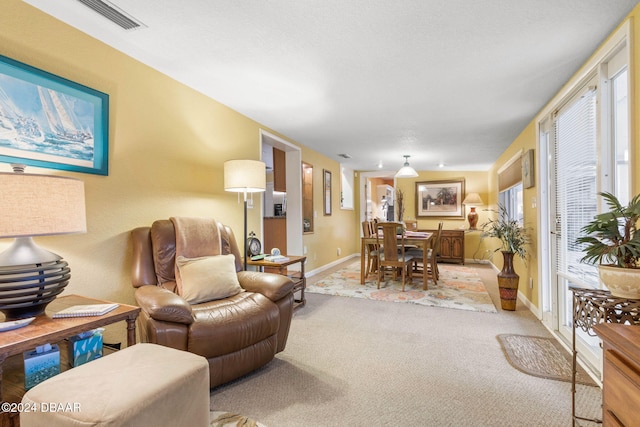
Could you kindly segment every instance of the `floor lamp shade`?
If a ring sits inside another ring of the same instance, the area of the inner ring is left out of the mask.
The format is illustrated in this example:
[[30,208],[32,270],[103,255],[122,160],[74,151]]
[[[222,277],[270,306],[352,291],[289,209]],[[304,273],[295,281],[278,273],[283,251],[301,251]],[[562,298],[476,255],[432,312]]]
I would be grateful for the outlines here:
[[470,205],[470,211],[467,216],[470,226],[470,230],[477,230],[478,215],[476,211],[476,206],[484,205],[483,201],[478,193],[468,193],[463,202],[464,205]]
[[244,269],[247,269],[246,249],[247,237],[247,193],[262,192],[266,190],[266,166],[264,162],[253,160],[229,160],[224,163],[224,185],[225,191],[231,192],[244,193],[244,237],[243,242],[244,264]]
[[33,241],[32,237],[86,232],[86,221],[84,183],[79,180],[65,177],[19,173],[0,173],[0,196],[2,200],[2,219],[0,223],[0,238],[15,238],[14,242],[4,252],[0,253],[0,311],[4,312],[8,320],[33,316],[43,313],[47,304],[60,294],[69,282],[70,272],[68,265],[60,256],[40,247]]
[[266,190],[266,166],[264,162],[252,160],[229,160],[224,163],[224,185],[225,191],[234,192],[246,193],[261,192]]

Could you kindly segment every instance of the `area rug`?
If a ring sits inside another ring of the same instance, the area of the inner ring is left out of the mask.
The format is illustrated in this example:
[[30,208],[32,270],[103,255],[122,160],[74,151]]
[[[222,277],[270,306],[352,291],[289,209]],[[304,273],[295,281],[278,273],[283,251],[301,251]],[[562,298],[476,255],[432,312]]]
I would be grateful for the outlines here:
[[[550,338],[509,334],[502,334],[497,336],[507,359],[513,367],[527,374],[544,378],[568,382],[572,381],[572,363],[571,356],[556,339]],[[578,365],[576,383],[591,386],[598,386],[582,367]]]
[[266,427],[265,425],[245,416],[233,413],[221,411],[210,411],[210,427]]
[[373,274],[368,276],[362,286],[360,282],[360,260],[341,269],[312,285],[307,285],[306,292],[322,294],[415,304],[426,306],[449,308],[472,311],[497,313],[496,309],[482,281],[473,268],[463,266],[439,264],[440,277],[436,286],[429,280],[427,291],[423,290],[422,278],[414,278],[411,284],[407,283],[402,293],[401,281],[395,281],[390,278],[381,283],[380,289],[377,289],[377,277]]

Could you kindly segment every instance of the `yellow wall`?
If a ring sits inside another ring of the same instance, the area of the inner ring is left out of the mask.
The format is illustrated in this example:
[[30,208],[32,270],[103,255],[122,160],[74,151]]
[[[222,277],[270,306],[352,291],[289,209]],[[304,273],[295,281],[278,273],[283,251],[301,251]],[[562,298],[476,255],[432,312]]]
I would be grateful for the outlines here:
[[[538,284],[537,233],[537,221],[538,209],[532,207],[532,198],[536,198],[536,186],[523,190],[524,218],[524,226],[528,229],[532,244],[528,247],[529,257],[525,262],[518,257],[514,257],[514,269],[520,277],[519,290],[534,306],[538,307]],[[498,208],[498,189],[497,172],[501,167],[519,153],[536,148],[536,124],[532,121],[498,159],[489,172],[489,185],[488,206],[496,212]],[[501,252],[496,252],[491,261],[498,269],[502,269],[503,263]],[[529,287],[530,277],[534,287]],[[498,247],[500,243],[495,243],[494,248]]]
[[[61,22],[18,0],[5,0],[0,18],[0,54],[106,93],[110,96],[109,157],[109,176],[103,176],[30,168],[27,172],[67,175],[82,179],[85,183],[88,230],[86,234],[36,238],[39,244],[63,256],[72,267],[72,281],[63,294],[75,293],[133,304],[133,289],[130,283],[130,254],[129,232],[133,227],[150,225],[153,220],[173,216],[203,216],[214,217],[232,227],[241,245],[243,224],[242,205],[237,203],[237,195],[223,191],[223,164],[225,160],[243,158],[260,159],[259,134],[260,128],[277,133]],[[314,195],[318,215],[315,235],[303,238],[311,256],[308,269],[336,259],[336,248],[341,246],[343,254],[357,251],[348,231],[355,211],[339,210],[339,190],[333,193],[334,214],[330,217],[322,216],[321,181],[322,167],[333,171],[335,189],[340,187],[339,163],[303,147],[303,160],[315,165],[316,185]],[[249,229],[259,230],[261,220],[260,197],[254,209],[249,210]],[[9,165],[0,164],[0,171],[10,171]],[[2,240],[2,249],[11,242]]]
[[[313,191],[314,197],[313,204],[315,216],[313,233],[304,233],[303,238],[303,243],[307,248],[307,271],[330,263],[359,252],[359,238],[354,238],[353,223],[357,210],[352,209],[346,210],[340,209],[340,164],[304,146],[302,152],[303,161],[313,165]],[[331,172],[332,182],[332,188],[331,197],[332,201],[331,216],[324,216],[323,169]],[[337,255],[340,248],[341,255]]]

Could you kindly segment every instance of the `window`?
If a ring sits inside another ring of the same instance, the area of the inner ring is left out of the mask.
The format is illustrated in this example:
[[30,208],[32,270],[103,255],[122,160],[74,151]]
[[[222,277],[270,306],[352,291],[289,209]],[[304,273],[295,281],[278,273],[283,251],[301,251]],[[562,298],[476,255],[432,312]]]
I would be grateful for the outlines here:
[[522,225],[524,225],[523,198],[523,186],[521,182],[512,187],[499,193],[499,204],[504,207],[508,219],[517,221]]
[[517,221],[523,225],[524,221],[522,170],[522,156],[519,154],[514,157],[498,171],[499,204],[503,207],[508,218]]
[[604,191],[612,192],[622,201],[628,200],[631,187],[630,140],[629,106],[632,80],[629,71],[631,25],[628,19],[605,42],[538,116],[539,138],[540,168],[545,171],[539,175],[543,181],[539,189],[541,211],[549,214],[539,220],[538,247],[541,277],[540,286],[543,305],[542,319],[545,324],[569,342],[573,339],[580,358],[597,370],[603,360],[598,338],[590,337],[581,329],[573,330],[572,304],[572,286],[600,288],[601,284],[595,266],[579,262],[584,256],[583,247],[575,242],[581,234],[581,228],[603,209],[602,200],[597,194]]
[[612,110],[612,141],[614,146],[615,156],[615,182],[614,180],[615,193],[623,205],[628,203],[630,194],[629,145],[629,128],[628,85],[628,73],[626,67],[611,78],[612,100],[611,98]]

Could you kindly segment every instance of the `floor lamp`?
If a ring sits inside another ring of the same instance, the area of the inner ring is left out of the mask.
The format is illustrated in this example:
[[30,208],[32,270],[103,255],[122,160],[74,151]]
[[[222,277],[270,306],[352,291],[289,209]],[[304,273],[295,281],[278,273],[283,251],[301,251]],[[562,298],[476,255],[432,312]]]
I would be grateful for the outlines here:
[[243,248],[244,270],[247,270],[247,252],[246,248],[247,240],[247,193],[264,192],[266,188],[266,166],[264,162],[253,160],[229,160],[224,163],[224,190],[230,192],[243,193],[244,197],[244,233]]
[[0,173],[0,198],[3,204],[2,215],[0,222],[0,238],[15,238],[14,242],[0,254],[0,311],[4,313],[7,320],[21,319],[36,316],[44,313],[45,307],[61,293],[70,281],[70,269],[67,262],[58,255],[38,246],[31,237],[86,232],[86,222],[84,185],[82,181],[66,177],[23,173],[23,165],[14,165],[15,173]]

